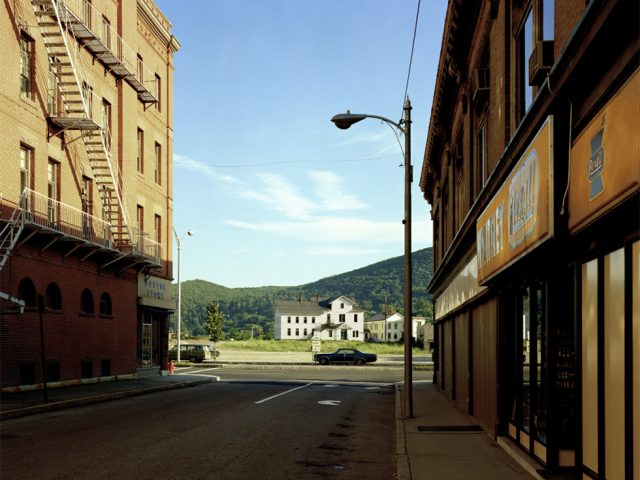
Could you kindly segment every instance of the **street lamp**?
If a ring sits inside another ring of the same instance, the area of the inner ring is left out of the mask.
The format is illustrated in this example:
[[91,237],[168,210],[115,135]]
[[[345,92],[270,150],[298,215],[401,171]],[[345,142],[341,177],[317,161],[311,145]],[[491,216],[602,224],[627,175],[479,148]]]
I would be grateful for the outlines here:
[[407,96],[403,107],[404,118],[397,123],[387,118],[375,115],[363,114],[353,114],[348,111],[344,114],[336,114],[331,120],[339,129],[347,129],[352,125],[366,118],[378,119],[401,131],[405,135],[404,164],[405,169],[404,184],[404,217],[403,221],[404,227],[404,385],[406,414],[409,418],[413,417],[412,365],[412,289],[411,214],[411,187],[412,177],[411,154],[411,103]]
[[193,236],[194,232],[192,230],[188,230],[180,236],[177,233],[173,226],[173,232],[176,240],[178,253],[177,266],[178,297],[177,304],[177,311],[178,309],[177,318],[177,362],[181,362],[180,347],[181,325],[181,282],[180,278],[181,266],[181,259],[182,239],[185,235],[189,236]]

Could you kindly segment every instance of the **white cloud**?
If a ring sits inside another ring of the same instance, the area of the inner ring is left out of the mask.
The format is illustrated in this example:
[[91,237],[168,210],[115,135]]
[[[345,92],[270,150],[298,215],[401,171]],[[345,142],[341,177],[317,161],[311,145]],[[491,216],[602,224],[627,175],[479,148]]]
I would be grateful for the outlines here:
[[308,255],[319,256],[343,256],[364,255],[384,253],[386,251],[382,249],[364,248],[334,247],[312,247],[304,250],[304,253]]
[[239,185],[239,180],[232,176],[218,173],[214,168],[207,164],[189,157],[174,153],[173,159],[174,167],[180,168],[203,174],[214,180],[221,182],[228,185]]
[[343,192],[341,187],[345,180],[332,171],[310,171],[308,175],[315,184],[315,192],[321,203],[324,210],[331,211],[346,211],[362,209],[368,207],[365,203],[358,199],[355,195]]
[[[330,217],[321,217],[313,220],[294,222],[267,222],[263,223],[232,220],[225,220],[224,223],[235,228],[273,234],[300,241],[323,243],[360,243],[369,245],[374,244],[401,243],[404,237],[404,229],[401,222],[388,222],[354,218]],[[422,221],[413,221],[412,235],[413,245],[422,245],[418,248],[431,244],[431,222]]]
[[262,191],[257,191],[244,189],[239,193],[241,197],[257,201],[262,203],[270,207],[274,210],[285,214],[288,218],[308,218],[312,210],[317,210],[318,206],[312,201],[302,196],[299,192],[297,187],[289,182],[283,177],[279,175],[267,173],[262,173],[257,175],[262,184]]

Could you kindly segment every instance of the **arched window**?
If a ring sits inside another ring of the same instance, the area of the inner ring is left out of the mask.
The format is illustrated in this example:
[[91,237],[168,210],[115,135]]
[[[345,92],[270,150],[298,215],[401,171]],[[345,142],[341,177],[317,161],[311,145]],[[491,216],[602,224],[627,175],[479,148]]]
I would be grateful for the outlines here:
[[62,298],[60,289],[56,283],[52,282],[47,286],[45,297],[45,307],[54,310],[62,310]]
[[82,292],[80,302],[80,312],[86,314],[94,314],[94,301],[92,293],[89,289],[84,289]]
[[112,306],[111,299],[108,293],[107,292],[103,292],[100,298],[100,315],[112,315]]
[[37,308],[37,296],[35,287],[33,282],[30,278],[26,277],[20,281],[18,288],[18,298],[25,301],[25,306],[28,308]]

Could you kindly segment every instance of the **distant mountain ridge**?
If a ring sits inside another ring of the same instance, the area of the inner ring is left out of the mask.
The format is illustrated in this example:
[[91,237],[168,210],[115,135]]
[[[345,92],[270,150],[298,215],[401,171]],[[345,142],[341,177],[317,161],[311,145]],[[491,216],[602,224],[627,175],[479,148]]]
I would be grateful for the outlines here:
[[[345,295],[355,300],[368,315],[385,310],[385,298],[388,310],[403,311],[403,256],[398,256],[348,272],[324,278],[317,281],[298,286],[289,287],[267,286],[263,287],[229,288],[203,280],[182,281],[182,331],[190,335],[206,335],[206,308],[213,301],[218,301],[225,318],[223,329],[225,338],[248,338],[253,325],[254,337],[273,338],[273,305],[276,300],[295,300],[302,294],[306,298],[325,298],[337,295]],[[432,248],[426,248],[412,253],[413,279],[413,315],[432,318],[431,303],[426,288],[431,279],[433,270],[432,255]],[[173,284],[175,297],[177,289]]]

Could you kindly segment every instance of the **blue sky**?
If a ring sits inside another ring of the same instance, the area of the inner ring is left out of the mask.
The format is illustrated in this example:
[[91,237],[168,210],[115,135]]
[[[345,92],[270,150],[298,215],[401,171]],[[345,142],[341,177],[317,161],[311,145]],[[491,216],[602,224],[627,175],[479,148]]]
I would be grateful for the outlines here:
[[[303,284],[403,254],[403,155],[391,128],[370,118],[344,131],[336,128],[329,120],[335,114],[347,111],[385,116],[397,122],[401,116],[418,0],[155,0],[167,16],[182,47],[175,57],[174,120],[174,225],[180,235],[192,228],[196,235],[183,238],[181,281],[199,278],[230,287]],[[424,0],[421,7],[408,93],[412,103],[413,203],[413,251],[433,245],[429,208],[418,187],[446,9],[446,0]]]

